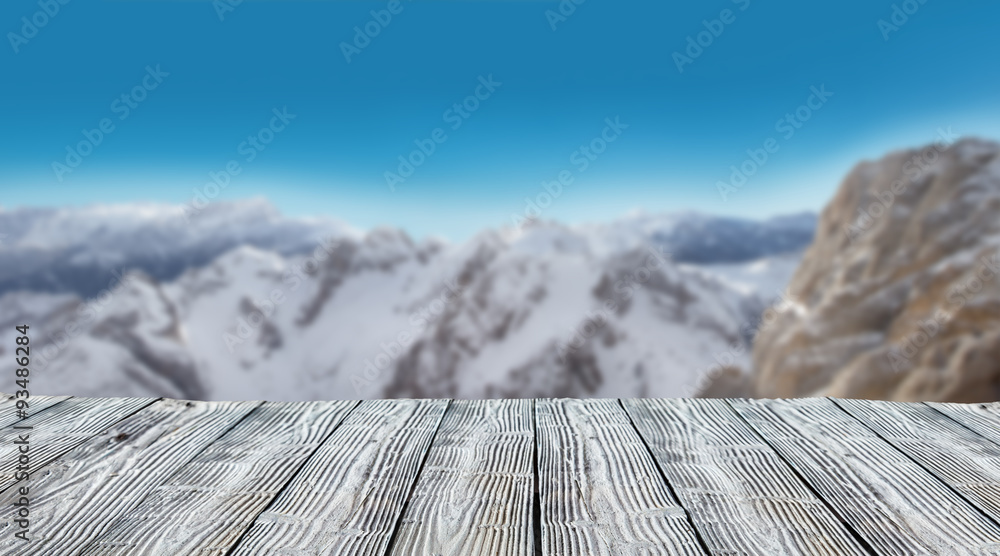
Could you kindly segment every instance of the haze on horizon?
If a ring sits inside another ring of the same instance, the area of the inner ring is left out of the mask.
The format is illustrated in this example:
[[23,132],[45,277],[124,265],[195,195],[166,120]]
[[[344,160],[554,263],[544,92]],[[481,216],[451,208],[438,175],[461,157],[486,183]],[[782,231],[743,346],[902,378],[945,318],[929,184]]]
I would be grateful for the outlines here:
[[[561,191],[541,217],[570,223],[610,221],[638,208],[649,213],[695,212],[753,218],[820,210],[845,174],[857,161],[936,141],[939,130],[1000,139],[1000,76],[978,62],[1000,55],[1000,43],[990,38],[1000,6],[983,2],[924,2],[900,16],[898,2],[848,2],[819,6],[765,4],[752,0],[725,0],[712,5],[671,6],[646,0],[578,4],[571,14],[557,16],[559,2],[403,2],[388,17],[389,2],[245,2],[219,14],[210,2],[66,4],[28,39],[24,21],[40,9],[34,2],[7,2],[0,9],[8,44],[0,52],[7,79],[0,93],[9,139],[0,153],[0,197],[5,208],[142,202],[188,203],[214,179],[228,184],[214,199],[267,198],[288,216],[328,215],[365,230],[381,225],[403,228],[413,236],[440,235],[459,242],[483,228],[504,226],[562,177]],[[717,186],[772,139],[774,150],[739,190],[722,197]],[[422,161],[400,182],[386,175],[406,173],[399,158]],[[367,41],[357,29],[378,29]],[[816,89],[833,93],[819,100]]]

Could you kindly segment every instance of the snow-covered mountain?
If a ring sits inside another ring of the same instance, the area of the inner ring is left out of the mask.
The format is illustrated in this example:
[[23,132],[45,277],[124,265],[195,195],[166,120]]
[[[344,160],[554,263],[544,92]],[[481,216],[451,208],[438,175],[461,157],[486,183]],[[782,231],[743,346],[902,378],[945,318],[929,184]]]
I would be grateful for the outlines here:
[[[208,264],[227,251],[245,245],[285,255],[301,254],[310,251],[321,238],[362,238],[362,232],[334,219],[285,218],[265,199],[252,199],[238,202],[213,202],[194,214],[180,205],[144,204],[100,205],[77,208],[36,208],[7,210],[0,206],[0,294],[15,290],[67,292],[89,297],[104,289],[115,271],[139,270],[159,281],[172,281],[186,270]],[[650,243],[672,254],[675,262],[711,263],[742,262],[776,254],[800,251],[810,243],[816,224],[816,214],[808,213],[759,221],[689,214],[671,215],[634,214],[611,223],[576,227],[576,241],[586,241],[591,251],[603,253],[620,252]]]
[[248,201],[211,203],[195,213],[180,205],[143,204],[99,205],[80,208],[37,208],[0,211],[0,293],[16,290],[71,292],[88,298],[105,288],[113,273],[129,269],[140,270],[158,280],[172,280],[189,268],[207,264],[225,252],[240,246],[249,245],[283,254],[305,253],[320,237],[357,236],[359,232],[338,221],[326,219],[287,219],[265,200],[253,199]]
[[[609,224],[572,227],[539,221],[518,229],[488,230],[459,245],[432,239],[416,242],[398,230],[380,228],[364,234],[336,221],[286,219],[263,202],[218,203],[191,222],[179,208],[154,205],[0,212],[0,269],[0,373],[8,371],[14,325],[32,325],[33,393],[92,395],[159,395],[182,398],[287,400],[385,397],[679,396],[694,394],[700,373],[716,364],[716,355],[746,343],[745,327],[782,289],[810,238],[816,217],[805,215],[760,222],[692,215],[670,216],[634,215]],[[746,354],[736,364],[749,365]]]

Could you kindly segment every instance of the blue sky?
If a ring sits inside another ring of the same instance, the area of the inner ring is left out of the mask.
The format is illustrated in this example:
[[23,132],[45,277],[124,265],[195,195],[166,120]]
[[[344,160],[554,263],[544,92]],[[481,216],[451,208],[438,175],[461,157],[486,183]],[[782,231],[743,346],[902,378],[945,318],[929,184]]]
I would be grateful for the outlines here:
[[[984,1],[938,0],[813,2],[730,0],[679,4],[660,0],[510,1],[245,1],[221,13],[226,1],[152,1],[8,0],[0,4],[3,140],[0,150],[0,204],[6,207],[137,201],[187,203],[234,160],[238,171],[214,199],[266,196],[288,215],[331,215],[361,227],[399,225],[417,236],[436,234],[459,240],[484,227],[508,224],[561,173],[572,178],[542,216],[570,222],[608,220],[637,208],[652,212],[694,211],[755,217],[822,208],[847,170],[858,160],[933,141],[937,129],[950,127],[959,134],[1000,138],[1000,42],[995,37],[1000,5]],[[770,137],[780,146],[741,188],[722,198],[716,185]],[[388,184],[386,176],[439,129],[444,138],[403,183]],[[824,87],[833,94],[786,138],[776,123],[809,101],[812,87]],[[250,135],[271,141],[261,150],[247,142]],[[589,145],[605,149],[588,157],[578,150]],[[607,119],[629,127],[608,133]],[[456,117],[455,103],[476,108]],[[367,27],[375,37],[355,37]],[[480,78],[500,84],[482,88]]]

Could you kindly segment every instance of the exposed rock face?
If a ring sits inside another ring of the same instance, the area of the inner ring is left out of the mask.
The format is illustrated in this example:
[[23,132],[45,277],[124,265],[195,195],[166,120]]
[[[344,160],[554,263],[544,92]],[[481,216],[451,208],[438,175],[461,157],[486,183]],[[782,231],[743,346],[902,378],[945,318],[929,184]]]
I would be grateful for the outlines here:
[[754,373],[747,395],[778,397],[822,395],[907,401],[922,400],[969,402],[1000,400],[1000,144],[965,138],[952,145],[941,142],[919,150],[895,152],[876,162],[862,162],[849,174],[821,216],[816,236],[788,288],[794,303],[790,303],[758,331],[753,351]]
[[[156,252],[157,238],[180,226],[171,207],[118,208],[77,213],[70,210],[42,214],[0,213],[0,234],[6,220],[31,221],[30,231],[0,245],[0,375],[13,376],[14,326],[31,324],[34,393],[88,396],[164,396],[173,398],[302,400],[368,397],[592,397],[691,396],[715,354],[741,348],[731,362],[741,369],[749,367],[749,338],[738,325],[757,316],[792,273],[815,226],[815,216],[809,214],[760,222],[692,215],[634,215],[608,224],[574,227],[536,221],[518,229],[487,230],[461,245],[430,239],[416,242],[400,230],[385,228],[358,235],[342,233],[310,242],[307,237],[318,229],[309,223],[276,223],[290,231],[278,237],[287,249],[262,249],[250,241],[168,279],[143,270],[142,250]],[[3,291],[22,273],[3,261],[59,259],[69,249],[76,249],[83,276],[104,276],[95,269],[133,268],[80,284],[60,278],[34,291]],[[193,253],[206,253],[203,238],[219,230],[203,223],[176,247],[163,236],[165,260],[183,261]],[[233,229],[223,229],[225,241],[257,237],[241,229],[238,217]],[[242,205],[217,205],[215,219],[227,210],[244,215]],[[145,211],[148,216],[122,221],[117,215]],[[113,230],[114,241],[102,239],[102,225]],[[149,245],[129,245],[133,234]],[[82,250],[94,234],[94,252]],[[95,296],[87,296],[95,283],[103,289]],[[106,212],[112,215],[104,225],[97,217]],[[771,254],[747,263],[746,256]],[[677,260],[671,249],[688,254]]]

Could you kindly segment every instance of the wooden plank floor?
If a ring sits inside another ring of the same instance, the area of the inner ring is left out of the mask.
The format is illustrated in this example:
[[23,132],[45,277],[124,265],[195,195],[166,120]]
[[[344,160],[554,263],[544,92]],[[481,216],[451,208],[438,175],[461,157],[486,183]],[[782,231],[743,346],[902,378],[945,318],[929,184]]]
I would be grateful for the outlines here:
[[163,399],[36,398],[25,420],[14,417],[10,396],[0,395],[0,555],[215,555],[525,556],[780,555],[1000,555],[1000,404],[918,404],[825,399],[775,400],[393,400],[354,402],[191,402]]

